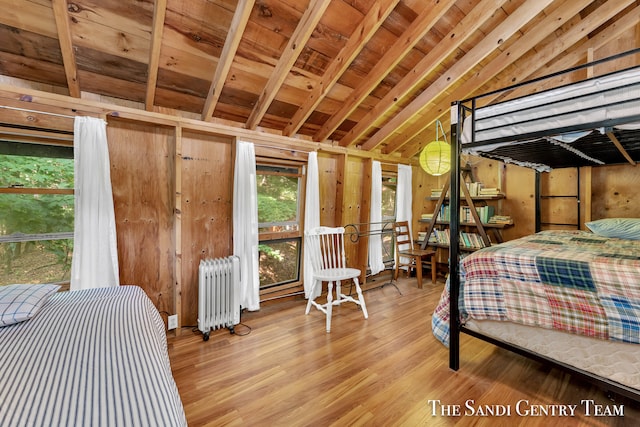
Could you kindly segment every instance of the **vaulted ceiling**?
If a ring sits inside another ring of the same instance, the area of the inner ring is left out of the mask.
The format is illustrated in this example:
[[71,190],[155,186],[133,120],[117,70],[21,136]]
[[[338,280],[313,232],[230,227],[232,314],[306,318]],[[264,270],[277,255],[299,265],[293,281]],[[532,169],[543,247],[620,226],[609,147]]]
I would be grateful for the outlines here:
[[139,108],[154,111],[180,110],[191,117],[317,141],[328,141],[336,145],[412,157],[434,136],[436,119],[448,122],[450,102],[582,63],[608,43],[640,28],[640,1],[527,0],[155,0],[0,0],[0,75],[35,83],[39,89],[80,97],[95,94],[135,102]]

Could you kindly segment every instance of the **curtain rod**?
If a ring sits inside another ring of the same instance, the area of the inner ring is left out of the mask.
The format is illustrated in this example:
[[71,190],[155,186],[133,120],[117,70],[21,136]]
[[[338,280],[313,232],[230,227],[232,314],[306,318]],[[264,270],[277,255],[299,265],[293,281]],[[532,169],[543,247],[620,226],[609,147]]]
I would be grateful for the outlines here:
[[13,110],[28,112],[42,114],[60,117],[66,118],[75,119],[76,116],[66,115],[55,113],[34,110],[16,107],[12,107],[8,106],[0,105],[0,108],[3,108]]

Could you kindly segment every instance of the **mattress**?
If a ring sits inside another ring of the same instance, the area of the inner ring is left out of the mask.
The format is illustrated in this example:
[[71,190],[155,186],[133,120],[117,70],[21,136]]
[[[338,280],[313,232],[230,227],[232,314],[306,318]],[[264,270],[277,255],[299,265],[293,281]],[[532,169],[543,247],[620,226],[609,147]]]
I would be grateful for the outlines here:
[[485,320],[506,320],[527,325],[559,330],[602,339],[640,344],[640,241],[602,237],[590,232],[575,230],[559,230],[542,232],[483,249],[464,258],[461,263],[465,276],[462,292],[464,299],[464,317]]
[[470,320],[464,325],[467,328],[529,350],[536,354],[541,355],[602,377],[607,378],[630,387],[640,390],[640,349],[637,344],[622,343],[606,341],[557,331],[515,324],[511,322],[485,321]]
[[[499,139],[507,139],[518,140],[527,139],[527,135],[551,129],[571,129],[595,123],[606,122],[611,125],[624,124],[637,129],[638,111],[640,107],[640,68],[633,68],[549,90],[524,97],[479,108],[475,110],[475,142],[486,142]],[[461,138],[463,145],[472,142],[471,115],[464,120]],[[478,151],[490,151],[500,146],[502,142],[496,141],[496,144],[473,148]]]
[[35,317],[27,321],[0,328],[0,426],[186,426],[186,420],[181,400],[170,368],[164,324],[156,308],[140,287],[122,286],[115,288],[101,288],[57,293],[49,299]]
[[[640,241],[602,237],[590,232],[575,231],[545,231],[474,252],[462,260],[460,266],[460,322],[469,328],[590,372],[640,390]],[[449,337],[450,295],[448,279],[432,318],[432,330],[435,337],[448,347]]]

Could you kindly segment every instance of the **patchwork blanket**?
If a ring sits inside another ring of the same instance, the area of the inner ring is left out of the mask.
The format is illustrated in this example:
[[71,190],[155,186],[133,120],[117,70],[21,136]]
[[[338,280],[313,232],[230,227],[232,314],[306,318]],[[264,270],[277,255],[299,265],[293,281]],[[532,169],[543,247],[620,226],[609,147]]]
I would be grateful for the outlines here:
[[[462,323],[471,318],[509,321],[526,325],[559,330],[601,339],[640,344],[640,241],[606,238],[584,231],[544,231],[536,234],[482,249],[469,255],[460,262],[460,311]],[[448,346],[449,332],[449,280],[432,317],[432,329],[435,337]]]

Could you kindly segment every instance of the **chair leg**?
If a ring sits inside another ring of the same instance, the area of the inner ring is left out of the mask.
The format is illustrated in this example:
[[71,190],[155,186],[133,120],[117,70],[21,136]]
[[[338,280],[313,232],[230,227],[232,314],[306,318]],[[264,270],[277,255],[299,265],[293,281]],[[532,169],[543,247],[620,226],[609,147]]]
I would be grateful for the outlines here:
[[328,333],[330,332],[333,301],[333,282],[328,282],[327,304],[326,309],[326,332]]
[[432,279],[432,283],[435,284],[436,284],[437,280],[437,261],[434,253],[431,256],[431,261]]
[[365,302],[361,288],[359,284],[359,280],[357,277],[353,279],[356,289],[356,291],[358,295],[358,300],[363,312],[365,320],[366,319],[368,319],[368,313],[367,311]]
[[418,288],[422,289],[423,288],[422,283],[422,256],[418,256],[414,258],[414,262],[416,270],[416,275],[418,284]]
[[305,314],[308,315],[311,307],[315,298],[313,295],[315,294],[316,290],[316,288],[320,282],[318,280],[314,280],[311,288],[306,308]]

